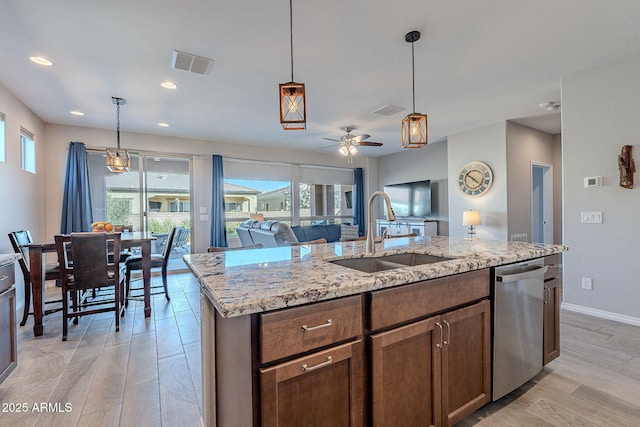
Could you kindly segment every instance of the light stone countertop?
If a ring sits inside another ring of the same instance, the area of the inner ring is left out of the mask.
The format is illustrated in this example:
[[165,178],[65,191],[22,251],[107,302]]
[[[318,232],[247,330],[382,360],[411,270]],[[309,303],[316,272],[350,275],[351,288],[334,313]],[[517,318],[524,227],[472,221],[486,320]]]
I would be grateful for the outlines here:
[[[246,250],[185,255],[183,259],[200,284],[203,292],[223,317],[234,317],[326,300],[490,267],[551,255],[568,250],[567,246],[484,240],[469,240],[444,236],[431,237],[396,238],[377,243],[375,256],[365,254],[365,242],[361,241]],[[343,258],[375,257],[406,252],[441,256],[455,259],[436,263],[399,268],[373,273],[367,273],[327,262]]]
[[11,253],[9,254],[0,254],[0,266],[11,263],[21,258],[21,255],[16,253]]

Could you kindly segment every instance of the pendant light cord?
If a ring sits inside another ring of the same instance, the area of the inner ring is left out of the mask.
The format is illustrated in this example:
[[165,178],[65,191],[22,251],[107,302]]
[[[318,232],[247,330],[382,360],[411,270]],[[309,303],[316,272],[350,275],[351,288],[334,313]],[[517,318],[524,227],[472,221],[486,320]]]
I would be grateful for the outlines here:
[[293,67],[294,67],[293,62],[293,38],[292,9],[292,0],[290,0],[290,46],[291,66],[291,79],[292,83],[294,80],[294,76]]
[[415,106],[415,69],[414,48],[414,43],[412,40],[411,44],[412,48],[412,87],[413,107],[413,113],[417,112],[416,111]]
[[120,112],[120,102],[119,99],[116,103],[117,107],[117,147],[118,153],[119,155],[120,147],[120,122],[119,118]]

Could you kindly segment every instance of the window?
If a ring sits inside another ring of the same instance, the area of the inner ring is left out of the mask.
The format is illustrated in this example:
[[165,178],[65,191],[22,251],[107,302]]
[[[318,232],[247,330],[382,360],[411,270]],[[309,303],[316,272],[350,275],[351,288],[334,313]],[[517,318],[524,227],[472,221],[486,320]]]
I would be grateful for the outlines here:
[[326,224],[351,222],[353,217],[352,203],[353,179],[353,170],[347,169],[300,165],[299,201],[299,220],[301,225]]
[[29,132],[23,128],[21,128],[20,140],[21,150],[21,166],[23,170],[33,173],[36,173],[35,143],[33,134]]
[[5,118],[4,114],[0,112],[0,162],[6,162],[5,137]]
[[255,213],[261,214],[266,220],[278,220],[294,225],[327,224],[347,222],[353,222],[352,198],[353,184],[353,170],[344,168],[276,163],[231,159],[225,158],[224,163],[224,174],[225,212],[227,235],[228,239],[236,238],[236,228],[241,222],[250,218],[250,214]]

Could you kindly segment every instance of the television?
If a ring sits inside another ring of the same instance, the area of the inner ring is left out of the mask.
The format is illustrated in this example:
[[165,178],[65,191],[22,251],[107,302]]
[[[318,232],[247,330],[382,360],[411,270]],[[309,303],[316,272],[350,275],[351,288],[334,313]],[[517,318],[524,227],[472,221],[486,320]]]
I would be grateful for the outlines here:
[[398,217],[427,217],[431,215],[431,187],[430,180],[412,182],[387,185],[384,186],[384,191],[389,196],[394,213]]

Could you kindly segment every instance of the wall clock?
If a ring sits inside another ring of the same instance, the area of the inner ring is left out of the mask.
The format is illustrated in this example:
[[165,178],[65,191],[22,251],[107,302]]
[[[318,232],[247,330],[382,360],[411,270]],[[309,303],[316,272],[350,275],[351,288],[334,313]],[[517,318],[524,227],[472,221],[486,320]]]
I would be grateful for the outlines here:
[[482,195],[491,187],[493,180],[493,176],[491,168],[486,163],[478,161],[472,161],[463,166],[460,171],[458,177],[458,187],[466,196],[475,197]]

